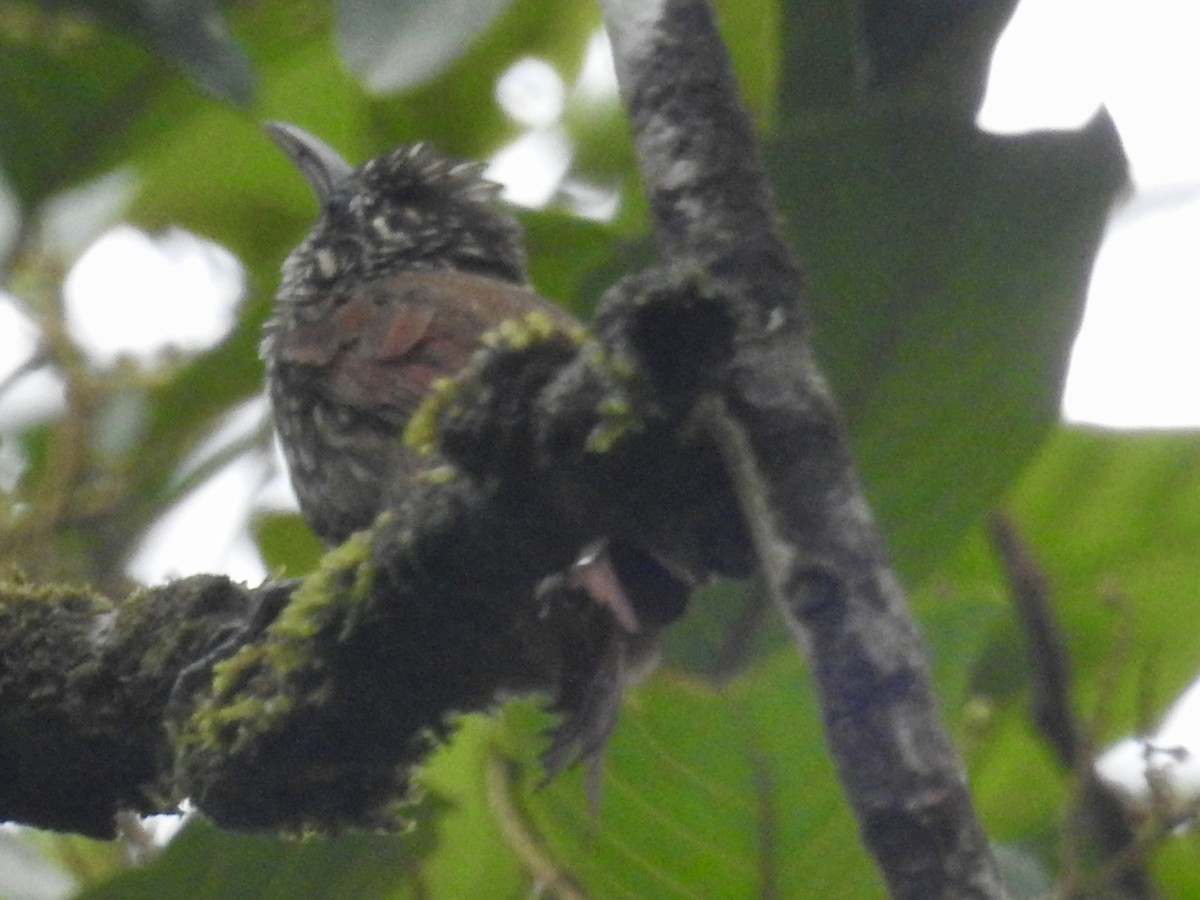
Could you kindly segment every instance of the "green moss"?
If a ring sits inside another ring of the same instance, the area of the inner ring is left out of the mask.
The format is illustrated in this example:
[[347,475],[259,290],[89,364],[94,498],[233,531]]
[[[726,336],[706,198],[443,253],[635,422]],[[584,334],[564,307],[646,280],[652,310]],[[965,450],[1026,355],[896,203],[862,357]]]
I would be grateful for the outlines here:
[[235,752],[245,746],[254,736],[271,730],[272,724],[293,711],[295,703],[291,697],[277,693],[263,698],[248,692],[241,692],[228,702],[210,700],[198,705],[188,721],[186,729],[178,741],[177,752],[186,755],[217,752],[222,753]]
[[205,716],[210,732],[217,734],[228,727],[254,723],[261,730],[261,724],[290,711],[295,704],[290,698],[279,694],[264,698],[244,693],[231,702],[211,707],[205,710]]
[[21,609],[18,614],[44,614],[57,608],[68,613],[75,613],[87,608],[94,608],[98,613],[112,608],[112,604],[86,585],[56,583],[32,585],[22,580],[0,583],[0,608],[10,607],[16,609],[18,604],[38,604],[40,609]]
[[331,622],[336,605],[355,604],[368,597],[374,578],[374,568],[371,563],[371,531],[357,533],[323,557],[319,569],[307,578],[293,594],[289,602],[269,630],[272,646],[281,641],[307,641],[315,636]]
[[415,479],[425,484],[436,485],[448,484],[454,481],[456,477],[461,473],[451,465],[442,465],[423,470],[416,475]]
[[430,454],[436,449],[437,427],[438,418],[442,410],[450,401],[457,391],[457,380],[450,378],[439,378],[432,383],[430,391],[422,401],[409,419],[404,430],[403,441],[411,449],[422,454]]
[[632,381],[637,374],[637,369],[629,360],[622,356],[615,356],[606,352],[599,343],[590,342],[584,350],[589,365],[606,370],[616,382],[627,383]]
[[597,410],[600,420],[596,427],[589,433],[585,446],[585,451],[593,453],[607,453],[626,435],[637,430],[639,424],[627,399],[622,396],[610,394],[601,401]]
[[305,667],[319,669],[322,663],[322,638],[337,640],[340,633],[352,626],[348,622],[352,608],[370,597],[375,574],[371,559],[371,531],[357,533],[322,558],[319,568],[296,589],[287,605],[268,629],[263,659],[271,669],[271,677],[281,684],[291,680],[296,670]]
[[117,610],[116,627],[122,631],[121,643],[135,649],[141,660],[139,668],[142,672],[162,673],[167,677],[172,677],[182,658],[192,658],[192,648],[203,646],[211,636],[211,623],[203,618],[180,617],[176,610],[161,602],[155,602],[156,598],[148,589],[135,592],[121,602]]
[[506,347],[516,350],[525,349],[537,342],[546,340],[556,335],[565,334],[578,344],[583,341],[585,333],[582,328],[563,329],[545,312],[533,311],[518,319],[506,320],[496,327],[486,332],[481,338],[481,342],[485,347],[494,348]]
[[215,697],[222,697],[237,689],[245,680],[247,673],[262,662],[264,654],[261,645],[247,645],[242,647],[232,656],[215,664],[212,671],[213,675],[212,690]]
[[[475,361],[455,377],[434,380],[429,392],[409,419],[404,431],[403,440],[408,447],[417,453],[430,454],[436,450],[439,417],[453,414],[453,401],[457,397],[463,378],[471,378],[480,363],[477,356]],[[583,344],[587,333],[580,327],[565,329],[545,313],[534,311],[520,318],[507,320],[483,334],[480,339],[482,346],[492,349],[524,350],[538,342],[565,335],[576,344]]]
[[18,565],[14,563],[8,563],[2,576],[0,576],[0,593],[10,588],[24,589],[30,584],[30,580],[24,570]]
[[637,369],[625,357],[609,354],[598,344],[592,343],[585,349],[589,364],[608,373],[614,386],[599,402],[596,407],[597,424],[588,436],[584,450],[593,453],[607,453],[627,435],[641,429],[641,422],[632,399],[633,393],[632,388],[638,375]]
[[[298,704],[319,706],[328,699],[329,687],[320,680],[297,679],[297,670],[320,671],[325,633],[344,629],[348,608],[370,596],[375,571],[370,562],[370,532],[360,532],[324,556],[318,569],[297,588],[286,607],[268,630],[262,643],[243,646],[228,658],[213,665],[211,697],[199,704],[187,723],[179,744],[182,752],[221,750],[236,751],[255,736],[272,731],[282,717],[293,714]],[[303,681],[307,685],[301,694],[296,691]]]

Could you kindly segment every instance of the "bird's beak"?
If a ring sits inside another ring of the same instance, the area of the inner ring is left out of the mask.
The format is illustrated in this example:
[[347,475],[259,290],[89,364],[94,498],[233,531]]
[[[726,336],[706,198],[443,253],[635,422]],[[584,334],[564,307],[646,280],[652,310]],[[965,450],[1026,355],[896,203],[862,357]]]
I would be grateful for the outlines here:
[[263,124],[264,130],[295,164],[310,184],[322,204],[326,204],[338,187],[354,170],[333,148],[312,134],[294,125],[280,121],[268,121]]

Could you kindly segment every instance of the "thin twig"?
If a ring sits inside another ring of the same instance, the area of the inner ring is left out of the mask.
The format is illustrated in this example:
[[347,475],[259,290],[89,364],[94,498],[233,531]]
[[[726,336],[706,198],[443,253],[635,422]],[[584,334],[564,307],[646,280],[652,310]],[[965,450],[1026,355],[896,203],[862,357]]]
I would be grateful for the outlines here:
[[1075,795],[1065,834],[1064,884],[1068,896],[1079,899],[1103,897],[1125,900],[1148,900],[1156,895],[1143,863],[1142,844],[1119,798],[1097,777],[1092,762],[1092,745],[1086,730],[1075,713],[1071,699],[1071,669],[1068,651],[1053,613],[1049,580],[1009,518],[997,512],[989,520],[990,537],[1002,564],[1026,642],[1031,679],[1030,715],[1036,730],[1054,753],[1061,767],[1075,775]]
[[1069,770],[1075,770],[1086,742],[1070,702],[1071,676],[1067,651],[1050,606],[1048,581],[1007,517],[995,514],[988,520],[991,540],[1003,565],[1025,638],[1032,685],[1030,708],[1031,719],[1048,746],[1053,750],[1060,765]]

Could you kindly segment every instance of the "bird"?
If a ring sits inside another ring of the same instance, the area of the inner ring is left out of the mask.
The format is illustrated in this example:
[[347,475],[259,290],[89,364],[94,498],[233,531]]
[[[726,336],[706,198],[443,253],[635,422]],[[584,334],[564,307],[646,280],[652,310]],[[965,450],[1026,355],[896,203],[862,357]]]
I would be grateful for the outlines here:
[[[283,263],[281,281],[261,344],[273,420],[303,517],[325,545],[337,545],[398,503],[430,461],[405,444],[400,434],[436,380],[460,373],[489,330],[508,320],[537,312],[568,333],[583,327],[577,318],[530,287],[518,222],[496,204],[499,187],[485,178],[481,164],[447,159],[423,143],[401,146],[352,167],[328,144],[296,125],[274,121],[263,128],[307,179],[321,207],[313,226]],[[662,566],[653,554],[608,537],[581,546],[578,561],[566,572],[549,576],[540,591],[576,591],[611,613],[613,638],[589,671],[572,673],[551,708],[562,716],[542,761],[550,775],[580,759],[594,763],[614,726],[627,676],[653,656],[660,624],[680,614],[692,584]]]
[[445,158],[425,143],[402,146],[353,168],[329,145],[296,125],[269,121],[264,128],[310,183],[320,205],[319,215],[303,241],[286,257],[273,313],[265,325],[261,347],[273,420],[303,517],[325,545],[335,545],[372,523],[381,511],[394,505],[429,460],[405,445],[399,436],[435,380],[460,373],[485,333],[505,321],[539,311],[561,330],[580,329],[582,324],[562,307],[543,298],[530,288],[518,223],[494,204],[499,187],[483,177],[482,165]]

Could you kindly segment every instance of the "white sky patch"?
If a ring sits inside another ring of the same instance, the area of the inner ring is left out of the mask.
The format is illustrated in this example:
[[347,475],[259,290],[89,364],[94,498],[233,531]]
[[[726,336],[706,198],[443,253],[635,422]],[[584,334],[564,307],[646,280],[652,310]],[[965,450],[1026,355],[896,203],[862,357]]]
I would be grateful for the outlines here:
[[72,268],[64,283],[67,327],[72,336],[97,364],[106,365],[125,355],[148,361],[170,346],[191,352],[206,349],[224,337],[233,325],[237,302],[243,291],[242,268],[234,256],[217,245],[177,228],[156,239],[131,226],[123,225],[110,230],[93,243]]
[[[1113,220],[1095,266],[1083,325],[1075,344],[1063,404],[1065,418],[1072,421],[1139,427],[1195,427],[1200,421],[1200,275],[1196,262],[1200,243],[1200,191],[1200,186],[1160,204],[1143,192]],[[1142,214],[1143,207],[1157,207]]]
[[570,167],[573,152],[571,143],[561,126],[552,126],[547,128],[528,131],[504,147],[491,158],[484,173],[487,178],[504,186],[502,197],[510,203],[533,208],[544,206],[553,198]]
[[265,483],[256,497],[255,508],[259,510],[285,512],[299,510],[299,502],[291,483],[283,454],[277,438],[273,443],[274,461],[273,474]]
[[1023,0],[997,47],[979,123],[983,128],[1004,133],[1080,126],[1103,103],[1114,117],[1129,160],[1137,194],[1115,214],[1095,265],[1084,322],[1074,348],[1064,400],[1066,420],[1121,427],[1200,427],[1200,354],[1194,349],[1200,336],[1200,274],[1197,264],[1200,235],[1200,70],[1200,4],[1158,0],[1122,4],[1112,0]]
[[987,93],[976,121],[982,129],[997,133],[1018,133],[1042,129],[1074,129],[1083,126],[1101,105],[1101,74],[1106,61],[1101,58],[1109,4],[1103,0],[1022,0],[997,44],[992,61]]
[[48,367],[42,367],[11,381],[0,394],[0,432],[7,431],[17,432],[30,426],[61,415],[66,410],[65,383],[57,371]]
[[[259,449],[245,450],[231,459],[163,515],[148,531],[126,569],[130,576],[146,584],[158,583],[165,579],[200,572],[221,573],[250,584],[260,583],[267,575],[266,566],[248,529],[251,516],[256,511],[297,511],[298,506],[277,441],[272,441],[268,456]],[[180,477],[186,477],[261,430],[269,413],[265,395],[259,395],[237,406],[180,466]]]
[[586,49],[575,88],[575,93],[580,100],[611,100],[616,97],[618,88],[612,55],[611,42],[606,32],[600,30],[590,39]]
[[1180,696],[1165,715],[1157,731],[1145,738],[1125,738],[1113,745],[1096,759],[1095,768],[1099,777],[1123,796],[1129,805],[1143,815],[1152,812],[1170,822],[1182,824],[1195,818],[1200,808],[1200,683],[1195,681]]
[[185,478],[224,453],[228,453],[239,444],[252,440],[264,429],[270,427],[269,420],[270,412],[266,394],[262,393],[241,403],[222,416],[221,421],[209,435],[200,442],[179,467],[178,478]]
[[38,342],[38,329],[28,315],[10,295],[0,292],[0,385],[13,376],[17,370],[26,364],[35,352]]
[[12,297],[0,291],[0,431],[17,431],[60,414],[65,408],[65,397],[63,381],[57,372],[47,367],[33,368],[23,372],[37,350],[38,330],[32,320]]
[[1200,183],[1200,55],[1196,50],[1200,37],[1200,4],[1178,0],[1140,0],[1136,3],[1114,4],[1102,71],[1103,99],[1120,128],[1124,146],[1131,163],[1134,180],[1139,189],[1154,189],[1169,185]]
[[560,185],[558,196],[567,206],[573,214],[581,218],[604,222],[612,220],[619,210],[621,197],[618,189],[594,184],[577,179],[567,179]]
[[165,580],[198,572],[221,573],[253,585],[261,582],[267,574],[265,565],[246,529],[255,498],[272,475],[273,465],[260,455],[243,454],[225,466],[166,513],[148,532],[126,569],[130,576],[146,584],[160,583]]
[[25,838],[21,829],[6,822],[0,829],[0,857],[5,865],[0,879],[6,897],[15,900],[64,900],[77,894],[79,886],[73,876],[52,861],[53,853],[43,853],[39,846]]
[[60,193],[47,202],[40,210],[40,242],[42,252],[67,262],[77,259],[100,233],[119,219],[136,187],[136,178],[129,169],[118,169]]
[[526,57],[513,64],[501,75],[496,84],[495,95],[498,104],[508,116],[518,123],[531,128],[544,128],[555,123],[561,118],[565,103],[566,90],[562,79],[554,68],[544,60],[530,57]]

